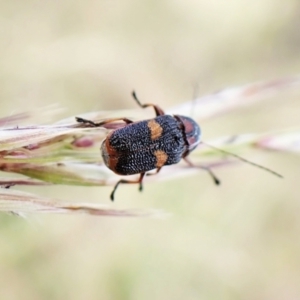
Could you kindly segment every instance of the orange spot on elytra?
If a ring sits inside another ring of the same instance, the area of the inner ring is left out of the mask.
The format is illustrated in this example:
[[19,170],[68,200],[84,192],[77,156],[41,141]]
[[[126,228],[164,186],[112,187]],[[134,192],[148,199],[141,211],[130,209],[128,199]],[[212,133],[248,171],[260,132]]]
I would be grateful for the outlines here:
[[162,128],[159,123],[158,123],[154,120],[150,120],[148,123],[148,127],[150,130],[151,136],[151,140],[154,140],[160,137],[162,134],[163,129]]
[[154,152],[154,154],[156,158],[156,167],[159,168],[163,166],[166,162],[168,158],[168,156],[165,152],[161,150],[158,150]]
[[116,150],[110,145],[110,135],[108,135],[108,136],[103,142],[101,147],[102,157],[105,164],[108,168],[115,172],[115,168],[118,162],[118,154]]

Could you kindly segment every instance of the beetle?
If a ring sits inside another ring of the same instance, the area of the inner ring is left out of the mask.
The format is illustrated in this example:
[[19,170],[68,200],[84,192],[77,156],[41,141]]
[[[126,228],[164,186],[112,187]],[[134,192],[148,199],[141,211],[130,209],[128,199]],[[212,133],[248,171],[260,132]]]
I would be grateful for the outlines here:
[[[141,108],[153,107],[156,117],[151,119],[139,121],[135,122],[126,118],[115,118],[106,120],[98,123],[78,117],[76,117],[77,122],[95,127],[99,127],[111,122],[122,121],[126,123],[126,126],[114,130],[107,135],[106,139],[102,142],[101,149],[102,158],[106,166],[118,175],[126,175],[141,174],[137,180],[130,180],[122,179],[118,181],[111,192],[110,198],[113,202],[115,192],[120,184],[139,184],[139,190],[142,191],[143,187],[143,181],[145,174],[150,175],[157,174],[164,166],[176,164],[183,158],[189,165],[194,167],[193,163],[186,157],[198,146],[201,140],[201,130],[198,124],[192,119],[186,116],[165,114],[163,110],[157,105],[153,104],[142,104],[137,97],[133,90],[132,95],[134,99]],[[208,171],[216,184],[220,183],[210,169],[204,166],[196,166]],[[146,172],[156,169],[156,172],[152,174]]]
[[[200,144],[200,142],[213,149],[236,158],[242,161],[264,170],[278,177],[283,177],[282,175],[270,169],[255,163],[233,153],[223,150],[201,141],[201,130],[198,124],[190,117],[179,115],[168,115],[158,106],[154,104],[141,104],[133,90],[132,95],[134,99],[141,108],[153,107],[157,117],[151,119],[135,122],[126,118],[116,118],[108,119],[98,123],[78,117],[76,117],[77,122],[81,123],[94,127],[99,127],[117,121],[123,121],[126,125],[110,132],[102,143],[101,148],[101,152],[103,160],[106,166],[118,175],[128,175],[141,174],[137,180],[130,180],[122,179],[118,181],[111,192],[110,199],[114,202],[114,195],[117,189],[120,184],[139,184],[139,190],[142,191],[144,176],[157,174],[164,166],[176,164],[182,159],[186,161],[189,166],[204,169],[209,173],[216,185],[221,184],[219,180],[211,170],[210,168],[200,165],[195,165],[188,159],[188,155]],[[156,169],[156,173],[148,173],[146,172]]]

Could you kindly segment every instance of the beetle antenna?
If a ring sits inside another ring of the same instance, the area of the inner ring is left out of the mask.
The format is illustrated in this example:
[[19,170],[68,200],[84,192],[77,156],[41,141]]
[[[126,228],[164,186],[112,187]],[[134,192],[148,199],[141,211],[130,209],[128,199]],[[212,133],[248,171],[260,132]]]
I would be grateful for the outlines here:
[[278,177],[283,178],[283,176],[275,171],[263,166],[248,160],[238,155],[227,151],[211,145],[204,142],[200,142],[202,143],[208,147],[218,151],[236,158],[239,159],[239,160],[254,166],[266,171]]

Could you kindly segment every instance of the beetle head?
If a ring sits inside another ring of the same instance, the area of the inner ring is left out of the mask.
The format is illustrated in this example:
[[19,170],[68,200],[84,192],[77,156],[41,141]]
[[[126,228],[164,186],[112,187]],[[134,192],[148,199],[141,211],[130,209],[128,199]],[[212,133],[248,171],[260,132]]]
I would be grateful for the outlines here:
[[179,115],[175,115],[174,117],[180,122],[184,134],[184,138],[187,146],[185,151],[182,156],[183,158],[185,157],[199,145],[201,137],[201,131],[199,125],[192,119],[188,117]]

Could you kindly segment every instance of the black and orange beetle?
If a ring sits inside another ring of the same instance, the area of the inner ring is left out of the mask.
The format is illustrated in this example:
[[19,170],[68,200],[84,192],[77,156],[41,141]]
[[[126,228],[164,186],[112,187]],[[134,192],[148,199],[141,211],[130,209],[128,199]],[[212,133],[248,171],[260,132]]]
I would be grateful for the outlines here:
[[[177,164],[182,158],[192,167],[202,168],[210,174],[216,185],[220,184],[220,182],[209,168],[204,166],[196,166],[186,157],[200,144],[201,132],[199,125],[192,119],[188,117],[180,115],[166,115],[162,109],[158,106],[153,104],[141,104],[134,91],[132,96],[141,108],[153,107],[156,114],[155,118],[147,120],[135,122],[126,118],[115,118],[96,123],[92,121],[77,117],[77,122],[85,124],[89,126],[98,127],[117,121],[124,121],[127,125],[109,133],[101,146],[102,159],[107,167],[117,174],[122,175],[126,175],[141,174],[137,180],[129,180],[121,179],[116,183],[110,196],[113,202],[115,192],[120,183],[129,184],[138,183],[140,192],[143,186],[142,182],[146,172],[156,169],[155,175],[160,171],[163,166]],[[233,156],[240,160],[265,170],[279,177],[283,177],[274,171],[245,159],[237,155],[204,143],[205,145],[221,152],[225,154]],[[149,173],[146,175],[154,175]]]
[[[139,179],[133,181],[122,179],[116,184],[110,196],[113,202],[115,192],[120,183],[138,183],[140,192],[142,189],[142,182],[146,172],[156,169],[157,174],[163,166],[175,164],[184,159],[190,166],[194,166],[186,157],[200,144],[201,132],[199,125],[192,119],[188,117],[179,115],[166,115],[162,109],[158,106],[153,104],[141,104],[134,91],[132,96],[141,108],[153,107],[157,116],[152,119],[135,122],[126,118],[118,118],[110,119],[97,123],[77,117],[76,121],[91,126],[98,127],[113,122],[122,120],[126,123],[125,127],[117,129],[109,133],[101,146],[102,159],[107,167],[117,174],[122,175],[127,175],[140,174]],[[200,168],[206,169],[212,176],[216,184],[220,182],[208,168],[200,166]]]

